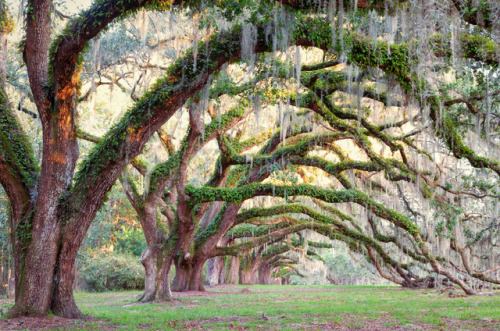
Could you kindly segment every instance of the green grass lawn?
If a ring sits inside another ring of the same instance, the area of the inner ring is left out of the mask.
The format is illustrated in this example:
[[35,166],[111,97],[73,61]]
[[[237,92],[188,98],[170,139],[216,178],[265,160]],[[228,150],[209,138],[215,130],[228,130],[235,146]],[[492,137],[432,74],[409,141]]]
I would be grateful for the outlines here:
[[218,329],[237,328],[248,328],[252,329],[267,328],[293,329],[308,328],[334,328],[338,326],[365,327],[369,329],[406,327],[410,329],[426,328],[447,329],[495,329],[500,327],[500,296],[468,297],[452,298],[435,290],[405,290],[398,287],[353,287],[331,286],[247,286],[251,293],[240,293],[244,286],[219,287],[207,290],[213,292],[223,292],[223,294],[179,298],[171,302],[152,304],[137,304],[135,298],[141,293],[137,292],[105,293],[101,294],[78,293],[76,297],[79,305],[84,313],[106,320],[110,324],[129,329],[145,328],[162,329],[194,328],[199,327]]
[[[437,290],[408,290],[397,287],[377,287],[361,286],[355,287],[333,286],[257,286],[225,286],[208,289],[208,295],[184,297],[182,294],[173,301],[153,304],[140,304],[135,300],[141,292],[76,293],[77,303],[84,313],[94,317],[91,321],[74,321],[64,328],[89,329],[192,329],[202,328],[211,329],[285,329],[283,330],[353,328],[371,330],[402,329],[440,329],[444,330],[457,329],[496,330],[500,328],[500,296],[462,297],[452,297]],[[242,292],[242,288],[249,288],[250,292],[246,291]]]

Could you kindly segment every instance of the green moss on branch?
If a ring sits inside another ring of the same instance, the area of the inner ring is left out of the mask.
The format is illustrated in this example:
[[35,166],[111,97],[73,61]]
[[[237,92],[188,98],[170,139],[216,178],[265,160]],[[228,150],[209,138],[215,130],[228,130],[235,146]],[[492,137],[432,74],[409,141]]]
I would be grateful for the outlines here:
[[197,188],[190,186],[186,187],[186,192],[190,197],[189,204],[194,204],[213,201],[223,201],[236,203],[240,203],[247,199],[260,195],[274,196],[286,198],[292,196],[307,196],[318,199],[330,203],[335,203],[352,202],[363,206],[371,211],[378,216],[386,219],[413,235],[419,233],[418,227],[406,217],[378,203],[362,192],[354,189],[335,191],[304,184],[292,186],[277,186],[270,184],[264,184],[254,183],[235,188]]

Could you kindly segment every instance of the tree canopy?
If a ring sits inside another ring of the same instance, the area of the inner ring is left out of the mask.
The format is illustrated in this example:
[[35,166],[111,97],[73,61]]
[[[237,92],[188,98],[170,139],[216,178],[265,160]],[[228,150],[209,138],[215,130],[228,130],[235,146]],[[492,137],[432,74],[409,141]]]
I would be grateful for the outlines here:
[[[417,287],[439,282],[452,282],[469,294],[480,294],[479,283],[499,283],[498,223],[500,60],[500,5],[495,1],[231,1],[189,1],[95,0],[90,7],[67,21],[50,0],[29,0],[24,7],[25,38],[16,57],[7,57],[7,51],[15,52],[7,40],[14,23],[4,0],[0,0],[0,180],[11,206],[10,223],[15,264],[16,300],[10,316],[55,314],[70,317],[81,316],[72,295],[74,261],[86,233],[114,184],[119,180],[140,221],[148,247],[141,258],[146,270],[146,288],[142,301],[170,298],[169,266],[176,265],[173,290],[203,290],[201,268],[208,259],[232,255],[252,279],[258,267],[266,280],[274,271],[297,272],[285,252],[292,250],[314,257],[317,243],[304,241],[300,232],[310,229],[334,241],[341,241],[375,267],[381,276],[402,286]],[[91,95],[100,85],[116,86],[134,102],[101,136],[89,133],[82,115]],[[21,114],[41,123],[41,137],[35,146],[23,127]],[[7,69],[22,58],[29,82],[9,76]],[[156,11],[170,23],[147,28],[146,12]],[[130,23],[118,23],[135,15],[143,15],[136,35],[128,30]],[[20,100],[18,113],[9,100],[19,100],[21,95],[32,103],[31,111]],[[62,17],[64,26],[54,37],[54,19]],[[192,164],[202,162],[210,174],[198,174]],[[147,153],[154,144],[166,147],[161,152]],[[185,134],[178,134],[177,125],[183,126]],[[160,76],[153,85],[148,82],[156,75]],[[157,58],[151,50],[164,51]]]

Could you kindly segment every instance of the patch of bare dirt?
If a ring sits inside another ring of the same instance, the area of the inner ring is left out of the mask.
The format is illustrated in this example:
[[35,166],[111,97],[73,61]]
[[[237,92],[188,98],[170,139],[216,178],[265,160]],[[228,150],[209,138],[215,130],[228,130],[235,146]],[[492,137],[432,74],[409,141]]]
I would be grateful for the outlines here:
[[235,292],[229,292],[231,291],[226,292],[222,292],[216,291],[218,292],[212,291],[191,291],[187,292],[172,292],[172,295],[174,299],[185,298],[198,297],[202,297],[213,296],[222,295],[235,294]]
[[215,285],[217,286],[207,287],[207,291],[200,291],[178,292],[172,292],[173,299],[178,299],[196,297],[202,297],[223,295],[246,294],[256,293],[271,292],[275,290],[256,290],[248,288],[243,288],[233,285]]
[[0,330],[44,330],[59,329],[68,330],[85,327],[85,324],[92,322],[99,323],[98,330],[114,330],[115,328],[104,324],[107,322],[91,317],[83,319],[68,319],[55,316],[49,317],[21,317],[8,320],[0,320]]

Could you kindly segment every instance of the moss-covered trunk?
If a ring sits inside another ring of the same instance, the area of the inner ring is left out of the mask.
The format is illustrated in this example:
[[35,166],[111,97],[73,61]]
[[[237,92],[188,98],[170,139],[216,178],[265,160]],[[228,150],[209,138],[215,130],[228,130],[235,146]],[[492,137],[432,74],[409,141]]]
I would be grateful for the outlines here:
[[[10,311],[8,315],[12,317],[24,315],[35,316],[45,316],[49,311],[52,299],[52,288],[57,257],[59,240],[59,230],[55,224],[51,224],[49,232],[45,227],[40,227],[36,228],[31,231],[31,239],[25,250],[15,250],[16,260],[18,264],[17,269],[18,278],[16,281],[16,299],[15,304]],[[51,221],[47,220],[47,223]]]

